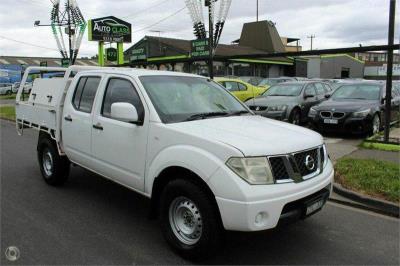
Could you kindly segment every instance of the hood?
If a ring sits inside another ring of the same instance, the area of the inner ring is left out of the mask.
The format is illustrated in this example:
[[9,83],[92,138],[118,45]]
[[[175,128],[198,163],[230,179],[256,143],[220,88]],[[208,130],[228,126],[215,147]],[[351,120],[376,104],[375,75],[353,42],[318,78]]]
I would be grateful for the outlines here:
[[323,102],[317,106],[316,105],[315,109],[320,111],[325,110],[330,110],[335,109],[335,111],[350,112],[358,111],[362,109],[372,108],[377,106],[379,102],[375,101],[361,100],[334,100],[330,99],[328,100]]
[[298,97],[294,96],[295,97],[285,96],[263,96],[246,101],[246,105],[251,106],[275,106],[294,103],[297,102]]
[[170,124],[167,126],[182,133],[223,143],[234,147],[239,150],[246,156],[256,156],[285,154],[303,150],[318,146],[323,144],[323,139],[318,133],[301,127],[255,115],[225,117],[192,121]]

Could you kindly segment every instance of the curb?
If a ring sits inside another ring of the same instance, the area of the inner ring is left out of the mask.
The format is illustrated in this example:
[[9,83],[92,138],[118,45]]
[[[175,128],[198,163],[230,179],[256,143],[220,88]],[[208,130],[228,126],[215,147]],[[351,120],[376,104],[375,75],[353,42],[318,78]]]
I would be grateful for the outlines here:
[[389,202],[384,200],[378,199],[365,195],[349,190],[343,187],[337,183],[333,183],[333,191],[340,195],[358,203],[347,202],[337,199],[333,199],[333,201],[356,207],[359,207],[368,210],[377,212],[391,216],[399,218],[400,216],[400,206],[394,203]]

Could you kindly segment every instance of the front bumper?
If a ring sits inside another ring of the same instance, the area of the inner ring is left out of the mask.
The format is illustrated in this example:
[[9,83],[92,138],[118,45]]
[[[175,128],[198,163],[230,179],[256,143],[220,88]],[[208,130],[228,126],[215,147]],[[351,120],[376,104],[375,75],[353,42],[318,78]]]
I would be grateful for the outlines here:
[[255,114],[260,115],[264,117],[265,117],[277,120],[283,121],[287,121],[288,119],[286,113],[287,115],[287,111],[253,111]]
[[318,115],[314,117],[309,117],[309,120],[313,128],[317,130],[322,132],[345,133],[359,134],[366,133],[371,130],[372,124],[372,119],[369,115],[363,118],[354,118],[350,116],[345,116],[344,118],[338,119],[337,124],[330,124],[324,123],[324,119]]
[[[210,186],[216,196],[217,205],[218,205],[223,225],[226,230],[243,231],[257,231],[269,229],[276,227],[281,218],[288,218],[284,216],[291,216],[293,210],[298,208],[287,207],[307,200],[310,196],[329,188],[328,193],[330,193],[334,175],[333,166],[329,160],[326,166],[321,174],[317,176],[299,183],[291,183],[268,185],[250,185],[236,176],[235,174],[222,168],[217,171],[209,181]],[[303,215],[299,213],[299,218]]]

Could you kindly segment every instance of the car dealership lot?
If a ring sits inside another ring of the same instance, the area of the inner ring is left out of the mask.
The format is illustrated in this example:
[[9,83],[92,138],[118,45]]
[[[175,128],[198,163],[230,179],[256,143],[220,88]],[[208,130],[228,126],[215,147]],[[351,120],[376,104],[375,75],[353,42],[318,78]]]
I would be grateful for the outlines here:
[[[179,264],[189,263],[173,253],[163,239],[156,220],[147,220],[149,202],[137,194],[78,167],[73,167],[70,179],[64,187],[58,188],[48,187],[42,180],[35,156],[37,133],[31,130],[24,131],[24,137],[18,137],[15,132],[15,125],[9,122],[1,121],[1,215],[1,264],[8,264],[3,252],[10,246],[16,246],[20,251],[20,258],[11,264]],[[291,226],[269,231],[250,234],[228,233],[226,246],[216,258],[203,262],[214,264],[399,264],[399,220],[329,203],[322,211],[309,219]]]

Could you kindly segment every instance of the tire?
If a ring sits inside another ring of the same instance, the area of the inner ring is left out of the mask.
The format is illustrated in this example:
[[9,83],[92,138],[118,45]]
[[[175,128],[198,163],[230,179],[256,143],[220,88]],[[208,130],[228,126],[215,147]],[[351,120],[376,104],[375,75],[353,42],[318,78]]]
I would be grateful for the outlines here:
[[292,124],[296,125],[300,125],[301,123],[301,114],[299,110],[300,109],[294,108],[296,109],[293,109],[289,117],[289,122]]
[[69,174],[70,167],[70,163],[67,157],[59,155],[56,145],[53,140],[46,135],[41,135],[38,142],[37,153],[39,164],[40,169],[43,178],[47,184],[54,186],[59,186],[65,183],[68,178]]
[[374,114],[374,115],[371,122],[370,135],[374,135],[378,133],[379,133],[381,127],[381,123],[380,118],[378,114]]
[[224,232],[217,207],[214,200],[198,185],[191,181],[180,179],[175,179],[167,184],[162,193],[160,200],[160,219],[162,232],[169,245],[179,254],[183,257],[190,260],[198,260],[210,257],[215,254],[222,245]]

